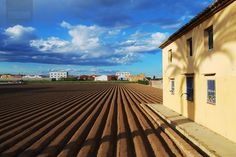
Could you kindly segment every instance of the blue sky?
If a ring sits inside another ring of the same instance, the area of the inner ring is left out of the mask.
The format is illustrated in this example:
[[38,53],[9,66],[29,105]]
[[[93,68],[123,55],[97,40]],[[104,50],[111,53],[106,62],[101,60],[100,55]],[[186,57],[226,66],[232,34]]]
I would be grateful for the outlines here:
[[162,56],[161,51],[158,47],[166,38],[178,29],[214,1],[212,0],[181,0],[177,1],[171,0],[118,0],[52,0],[26,0],[22,1],[16,0],[0,0],[0,73],[29,74],[46,74],[50,71],[63,70],[67,70],[71,74],[113,74],[117,71],[128,71],[133,74],[144,73],[149,76],[161,76],[162,72]]

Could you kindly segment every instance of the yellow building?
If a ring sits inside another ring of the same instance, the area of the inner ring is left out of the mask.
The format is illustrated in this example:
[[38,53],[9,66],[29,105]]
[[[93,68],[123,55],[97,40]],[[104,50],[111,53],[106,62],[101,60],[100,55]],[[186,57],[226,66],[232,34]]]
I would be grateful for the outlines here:
[[15,77],[11,75],[10,75],[2,75],[1,78],[4,79],[11,79]]
[[163,104],[169,108],[187,117],[200,124],[209,128],[214,131],[235,142],[236,142],[236,59],[236,0],[218,0],[210,6],[171,36],[159,47],[163,49]]
[[144,80],[145,78],[145,74],[141,73],[142,74],[134,75],[129,75],[128,78],[129,81],[135,81]]

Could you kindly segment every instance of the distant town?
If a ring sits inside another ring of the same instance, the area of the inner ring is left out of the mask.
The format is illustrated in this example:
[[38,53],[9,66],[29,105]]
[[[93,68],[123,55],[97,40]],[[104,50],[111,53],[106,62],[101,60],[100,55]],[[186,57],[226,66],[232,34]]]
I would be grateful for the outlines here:
[[95,81],[93,82],[98,81],[96,82],[103,81],[119,81],[134,82],[138,82],[142,84],[150,85],[154,86],[158,86],[158,88],[162,87],[162,78],[158,78],[154,76],[151,77],[147,76],[143,73],[137,75],[133,75],[129,72],[116,72],[115,74],[111,75],[95,75],[97,74],[89,75],[70,75],[69,72],[65,71],[53,71],[48,73],[48,75],[32,75],[26,74],[28,75],[16,74],[0,74],[0,82],[1,84],[5,83],[6,84],[22,84],[23,82],[46,81],[50,82],[55,81]]

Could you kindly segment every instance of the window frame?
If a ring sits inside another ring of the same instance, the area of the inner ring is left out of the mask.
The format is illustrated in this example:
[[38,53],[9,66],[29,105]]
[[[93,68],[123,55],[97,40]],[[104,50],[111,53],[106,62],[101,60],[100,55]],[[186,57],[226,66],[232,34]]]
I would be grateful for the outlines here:
[[193,44],[192,37],[188,39],[187,40],[187,52],[188,56],[192,57],[193,55]]
[[[216,80],[214,79],[207,79],[207,103],[209,104],[216,105]],[[210,85],[210,82],[212,82],[212,88],[214,89],[209,89]],[[212,97],[214,98],[211,98]]]
[[173,53],[171,48],[168,52],[168,59],[169,63],[172,63],[173,59]]
[[[186,79],[186,93],[187,97],[186,95],[186,100],[191,101],[193,102],[194,100],[194,76],[187,76]],[[187,87],[189,86],[189,80],[192,80],[191,87]],[[190,97],[189,95],[189,91],[191,95]]]
[[175,93],[175,79],[171,78],[173,79],[170,79],[170,91],[171,95],[174,95]]
[[205,32],[206,41],[207,43],[207,47],[208,51],[212,51],[214,48],[214,32],[213,25],[212,25],[206,29],[205,29],[204,33]]

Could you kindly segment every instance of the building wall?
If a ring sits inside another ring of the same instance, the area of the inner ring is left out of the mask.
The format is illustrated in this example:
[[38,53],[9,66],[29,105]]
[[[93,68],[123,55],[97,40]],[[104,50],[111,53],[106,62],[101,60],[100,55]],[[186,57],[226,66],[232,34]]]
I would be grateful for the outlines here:
[[[179,38],[163,49],[163,101],[164,105],[205,126],[233,141],[236,142],[236,127],[235,123],[236,115],[236,39],[236,2],[234,2],[210,18],[197,26],[190,31]],[[215,79],[216,83],[216,104],[214,105],[207,103],[207,79]],[[194,101],[192,102],[186,100],[186,74],[193,74],[194,80]],[[212,51],[209,51],[207,47],[207,40],[204,36],[204,30],[213,24],[214,40],[214,47]],[[187,53],[187,40],[192,36],[193,46],[193,55],[191,58]],[[170,79],[175,79],[175,90],[174,95],[171,94],[170,89]],[[169,62],[168,55],[170,49],[172,49],[173,55],[172,63]]]
[[95,77],[95,81],[108,81],[108,77],[106,75],[103,75]]
[[9,79],[18,78],[22,78],[20,76],[8,75],[2,75],[1,78],[4,79]]
[[164,81],[160,80],[151,80],[150,82],[150,86],[155,88],[159,88],[162,89],[163,87],[163,83],[162,82]]
[[128,78],[131,74],[128,72],[116,72],[116,76],[118,76],[118,80],[128,80]]
[[137,75],[129,75],[128,78],[129,81],[135,81],[144,80],[145,78],[145,74],[141,74]]
[[68,77],[68,73],[66,72],[50,72],[49,75],[50,78],[56,78],[54,79],[58,80],[62,78],[67,78]]

